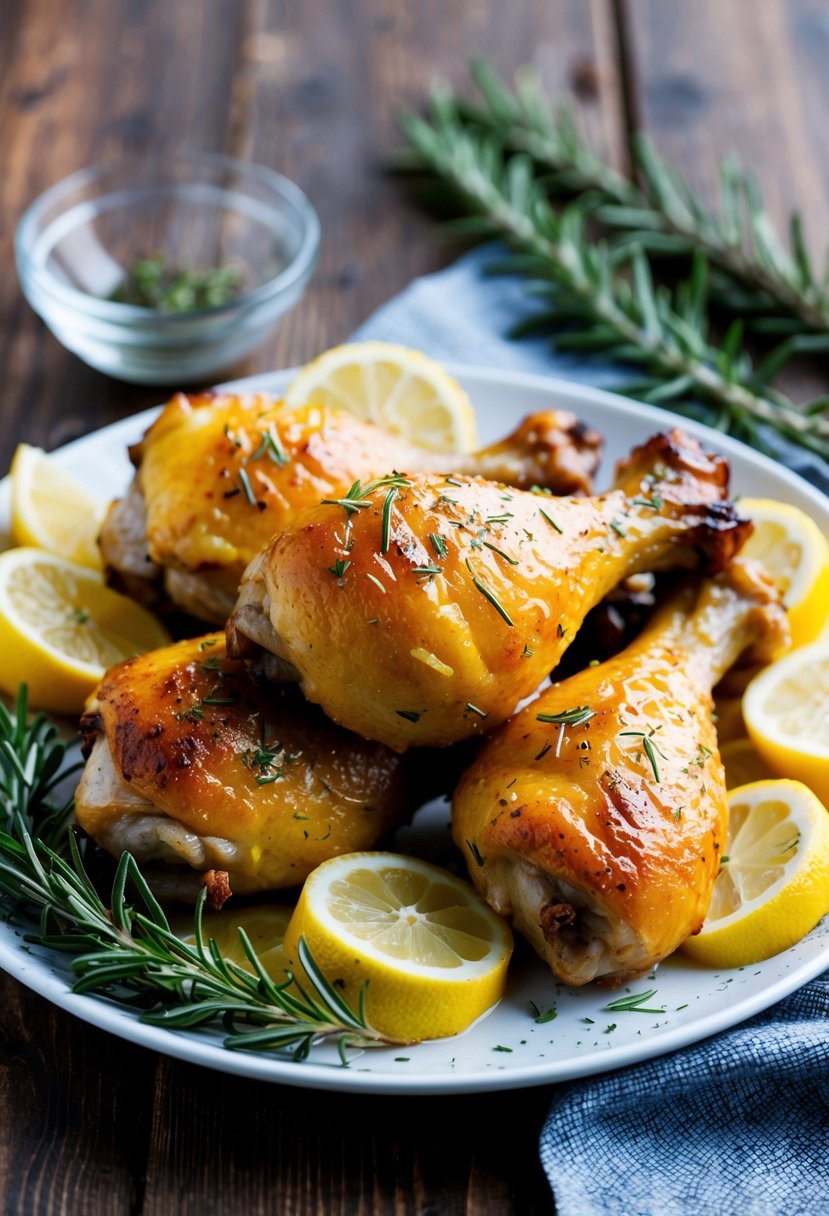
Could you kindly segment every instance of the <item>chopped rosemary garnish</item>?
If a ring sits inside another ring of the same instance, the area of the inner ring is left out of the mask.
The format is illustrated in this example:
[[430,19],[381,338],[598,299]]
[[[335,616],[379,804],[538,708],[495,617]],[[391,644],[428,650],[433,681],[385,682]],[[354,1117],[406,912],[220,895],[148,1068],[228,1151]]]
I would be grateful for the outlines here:
[[393,487],[388,490],[385,498],[382,511],[381,544],[381,554],[385,554],[388,550],[390,542],[391,518],[391,513],[393,502],[397,495],[397,489]]
[[443,537],[433,532],[429,534],[429,538],[436,555],[443,560],[447,554],[446,543]]
[[642,506],[657,511],[661,510],[663,505],[663,501],[659,495],[655,493],[649,498],[635,498],[631,501],[633,505]]
[[259,447],[250,455],[249,460],[254,461],[258,459],[266,452],[272,461],[282,467],[290,463],[290,457],[285,451],[277,434],[270,427],[261,433],[261,442]]
[[397,489],[409,486],[411,482],[399,474],[394,473],[388,476],[371,481],[363,485],[360,479],[356,480],[345,495],[338,499],[323,499],[320,505],[331,505],[340,506],[349,516],[372,505],[371,495],[379,489],[387,487]]
[[421,576],[425,576],[432,577],[443,572],[443,568],[436,565],[433,564],[429,565],[417,566],[412,568],[414,574]]
[[649,1014],[665,1014],[665,1007],[659,1008],[646,1007],[646,1002],[652,999],[656,993],[657,989],[650,989],[638,994],[630,994],[616,999],[603,1007],[603,1011],[616,1012],[637,1012]]
[[156,253],[137,259],[130,268],[125,277],[109,298],[113,301],[165,313],[181,313],[222,306],[231,302],[241,294],[245,283],[246,273],[242,266],[232,264],[216,267],[200,268],[184,265],[177,267],[168,263],[164,253]]
[[512,565],[519,565],[519,560],[511,556],[495,545],[487,541],[483,541],[483,546],[497,554]]
[[621,538],[626,538],[626,533],[619,523],[614,519],[610,521],[610,526],[614,533]]
[[513,514],[509,512],[506,512],[501,514],[488,517],[484,521],[487,526],[506,523],[513,518]]
[[258,501],[253,491],[247,471],[243,466],[238,470],[238,477],[242,489],[249,504],[253,506],[258,506]]
[[366,577],[384,594],[386,594],[386,589],[383,583],[375,576],[369,572],[366,572]]
[[336,559],[332,566],[325,569],[337,578],[341,585],[345,574],[351,564],[350,560],[342,559]]
[[596,711],[586,706],[582,706],[551,714],[537,714],[536,719],[542,723],[574,726],[583,724],[595,716]]
[[480,717],[484,718],[488,716],[488,712],[482,710],[473,704],[468,702],[466,705],[464,712],[464,717],[471,713]]
[[412,723],[417,723],[420,719],[422,715],[422,711],[404,710],[399,709],[395,711],[397,715]]
[[469,559],[467,557],[466,562],[467,567],[472,577],[473,584],[476,588],[492,605],[505,621],[508,626],[513,627],[513,622],[495,595],[480,579],[474,572],[471,566]]
[[546,511],[541,508],[538,508],[538,512],[551,527],[559,534],[563,534],[563,530],[549,515]]
[[531,1001],[529,1003],[531,1013],[536,1024],[546,1024],[553,1020],[557,1017],[557,1009],[553,1005],[543,1012],[535,1002]]
[[653,772],[654,779],[657,784],[661,783],[660,775],[656,757],[656,751],[664,759],[668,759],[660,749],[654,745],[651,737],[655,732],[653,729],[649,734],[643,731],[624,731],[620,732],[620,737],[637,737],[642,739],[642,743],[644,750]]

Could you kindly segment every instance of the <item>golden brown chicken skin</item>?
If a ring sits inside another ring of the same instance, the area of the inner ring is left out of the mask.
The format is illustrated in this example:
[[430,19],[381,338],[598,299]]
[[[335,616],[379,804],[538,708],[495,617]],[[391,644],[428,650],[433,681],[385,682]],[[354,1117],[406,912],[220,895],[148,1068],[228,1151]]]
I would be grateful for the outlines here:
[[83,726],[92,749],[76,797],[77,822],[109,852],[133,851],[140,862],[189,867],[200,873],[215,870],[228,871],[232,890],[242,893],[297,885],[323,860],[343,852],[371,848],[404,816],[404,793],[400,759],[385,747],[364,741],[327,722],[318,711],[304,703],[296,689],[260,689],[241,664],[227,659],[222,635],[211,635],[146,654],[110,669],[88,707]]
[[746,647],[756,643],[755,657],[768,659],[787,642],[787,624],[774,590],[757,566],[737,560],[729,571],[712,580],[683,587],[658,613],[638,640],[615,658],[549,687],[487,742],[455,792],[452,836],[464,853],[475,885],[498,912],[510,916],[558,978],[572,986],[597,978],[613,984],[644,972],[702,928],[728,829],[726,787],[712,716],[711,686]]
[[679,567],[715,569],[725,565],[750,529],[725,500],[728,471],[725,463],[679,431],[652,439],[623,464],[616,489],[595,498],[549,498],[473,478],[421,476],[385,480],[360,498],[324,504],[298,518],[248,569],[227,631],[231,653],[255,657],[264,651],[273,677],[299,679],[306,696],[342,725],[401,750],[409,746],[442,746],[491,729],[512,714],[520,700],[533,693],[567,648],[589,609],[623,578],[637,572]]
[[526,486],[537,484],[565,493],[587,492],[599,460],[600,437],[565,411],[547,411],[529,416],[512,436],[478,453],[436,453],[415,447],[343,411],[313,405],[289,410],[268,396],[224,394],[176,395],[130,454],[138,470],[126,496],[112,505],[101,535],[101,548],[112,580],[146,603],[158,595],[159,583],[170,601],[199,618],[223,625],[232,608],[240,577],[253,556],[301,511],[328,496],[345,492],[357,478],[365,480],[399,467],[474,472]]

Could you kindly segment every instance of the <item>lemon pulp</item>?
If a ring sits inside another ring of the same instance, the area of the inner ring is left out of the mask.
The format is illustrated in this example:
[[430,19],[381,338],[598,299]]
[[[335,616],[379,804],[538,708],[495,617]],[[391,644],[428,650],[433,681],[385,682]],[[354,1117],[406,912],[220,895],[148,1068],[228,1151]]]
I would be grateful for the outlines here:
[[444,871],[413,858],[383,853],[356,853],[330,859],[309,875],[285,935],[285,952],[301,980],[303,972],[297,961],[299,940],[304,938],[314,959],[328,980],[356,1010],[365,984],[367,1019],[372,1027],[396,1042],[410,1042],[456,1034],[467,1027],[498,1001],[503,992],[512,945],[510,929],[467,884]]
[[342,345],[326,351],[301,370],[285,391],[285,404],[291,408],[310,403],[325,404],[346,410],[419,446],[438,451],[472,451],[479,445],[474,410],[467,395],[455,379],[438,363],[419,352],[397,344],[370,341]]

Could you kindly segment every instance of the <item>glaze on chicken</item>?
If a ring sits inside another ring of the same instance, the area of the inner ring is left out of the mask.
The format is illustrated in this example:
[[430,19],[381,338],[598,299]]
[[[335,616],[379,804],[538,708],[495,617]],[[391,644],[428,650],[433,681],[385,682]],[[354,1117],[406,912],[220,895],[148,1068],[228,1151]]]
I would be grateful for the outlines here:
[[556,499],[469,477],[410,476],[384,479],[358,495],[316,506],[278,536],[248,568],[228,630],[230,653],[263,661],[272,677],[298,679],[306,696],[341,725],[400,750],[413,745],[444,745],[489,730],[507,718],[550,672],[578,630],[587,612],[628,574],[681,567],[715,570],[725,567],[752,527],[727,502],[728,465],[679,430],[652,438],[619,467],[616,489],[597,497]]
[[575,986],[597,979],[614,984],[644,973],[701,928],[721,862],[727,827],[726,785],[713,722],[711,687],[745,649],[754,645],[753,659],[769,661],[787,642],[787,623],[773,587],[756,565],[738,560],[716,579],[686,585],[661,608],[639,639],[611,660],[550,686],[488,741],[458,787],[453,801],[453,837],[465,855],[473,882],[496,911],[509,916],[560,980]]
[[[403,819],[406,806],[400,758],[383,746],[364,741],[329,723],[292,688],[262,690],[242,665],[226,658],[224,636],[215,634],[145,654],[110,669],[90,703],[82,724],[90,754],[76,795],[76,820],[100,845],[117,856],[126,848],[153,871],[155,888],[166,895],[192,896],[205,873],[227,872],[231,889],[240,893],[296,886],[323,860],[340,853],[375,847],[389,830]],[[195,872],[183,877],[182,866]]]
[[130,455],[138,471],[125,497],[112,504],[101,535],[101,548],[111,581],[146,604],[165,599],[202,620],[223,625],[233,606],[240,578],[249,561],[303,509],[345,492],[357,478],[367,480],[400,467],[478,473],[520,486],[540,485],[559,493],[588,493],[599,460],[600,438],[566,411],[546,411],[529,416],[510,437],[475,454],[438,453],[415,447],[343,411],[314,406],[288,410],[269,397],[225,394],[178,395],[171,401]]

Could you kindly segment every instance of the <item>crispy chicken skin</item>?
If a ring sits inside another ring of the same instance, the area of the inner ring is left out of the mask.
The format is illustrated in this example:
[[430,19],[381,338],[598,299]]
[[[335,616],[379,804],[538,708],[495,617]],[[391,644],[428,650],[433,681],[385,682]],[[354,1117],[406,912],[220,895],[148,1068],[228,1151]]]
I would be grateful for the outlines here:
[[[787,624],[773,588],[757,565],[737,559],[728,571],[711,580],[684,586],[659,610],[639,639],[616,657],[549,687],[487,742],[460,783],[453,801],[453,837],[465,854],[474,884],[498,912],[509,915],[559,979],[572,986],[596,979],[615,984],[645,972],[703,926],[728,829],[726,787],[712,717],[711,686],[747,647],[755,645],[755,658],[768,660],[788,641]],[[571,724],[538,720],[587,708],[593,716]]]
[[268,654],[266,665],[272,677],[299,679],[305,695],[341,725],[400,750],[412,745],[442,746],[488,730],[505,720],[550,672],[578,630],[587,612],[628,574],[680,567],[716,570],[726,565],[751,529],[726,500],[728,467],[679,430],[652,438],[620,466],[616,489],[598,497],[553,499],[474,478],[415,476],[365,495],[360,506],[322,505],[305,513],[249,566],[227,631],[230,653],[241,657]]
[[564,410],[532,414],[505,440],[471,455],[432,452],[415,447],[343,411],[314,406],[288,410],[270,397],[211,394],[175,396],[130,455],[138,471],[125,497],[112,504],[101,534],[101,547],[111,580],[145,603],[160,595],[201,619],[223,625],[232,608],[241,575],[253,556],[303,509],[346,490],[358,478],[366,480],[399,467],[479,473],[521,486],[539,484],[559,493],[588,493],[600,456],[600,437]]
[[[77,822],[109,852],[133,851],[139,861],[191,867],[197,872],[228,871],[232,890],[241,893],[298,885],[322,861],[336,854],[373,847],[402,818],[405,803],[400,758],[382,746],[359,739],[326,721],[318,711],[304,703],[296,689],[260,689],[241,664],[227,659],[222,635],[211,635],[146,654],[110,669],[90,703],[82,724],[90,754],[76,795]],[[194,884],[176,881],[172,887],[182,890]],[[164,892],[172,893],[168,874]]]

